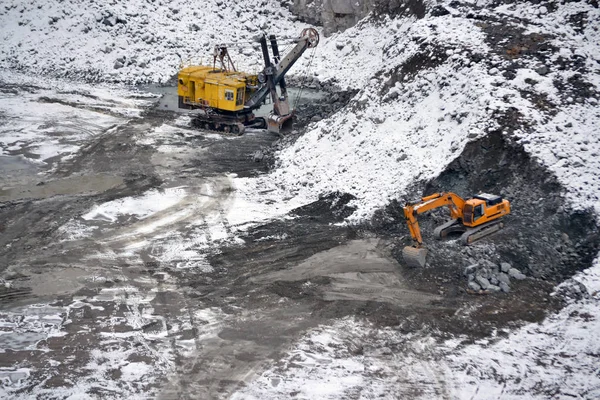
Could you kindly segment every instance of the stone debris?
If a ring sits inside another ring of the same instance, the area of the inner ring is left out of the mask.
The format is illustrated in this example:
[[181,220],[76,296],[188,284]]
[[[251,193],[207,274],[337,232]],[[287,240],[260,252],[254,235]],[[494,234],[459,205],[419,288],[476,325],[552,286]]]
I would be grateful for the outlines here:
[[482,260],[477,263],[467,266],[464,270],[463,275],[467,278],[468,284],[468,289],[475,292],[484,291],[489,293],[498,292],[502,292],[506,293],[510,292],[510,287],[511,279],[518,280],[522,280],[526,279],[526,275],[522,273],[519,269],[513,268],[511,264],[504,262],[496,264],[488,260]]
[[521,273],[518,269],[514,268],[512,268],[508,271],[508,275],[512,278],[519,280],[521,280],[525,279],[525,275]]
[[490,283],[487,278],[484,277],[480,275],[479,275],[475,277],[475,280],[483,290],[486,290],[490,285]]

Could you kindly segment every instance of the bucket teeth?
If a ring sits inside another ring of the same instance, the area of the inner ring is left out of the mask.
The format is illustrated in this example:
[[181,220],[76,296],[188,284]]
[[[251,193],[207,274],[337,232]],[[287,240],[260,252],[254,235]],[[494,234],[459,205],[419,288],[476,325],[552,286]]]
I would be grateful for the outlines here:
[[419,248],[408,246],[403,248],[403,258],[406,264],[411,267],[421,268],[425,266],[426,261],[427,249],[423,248]]

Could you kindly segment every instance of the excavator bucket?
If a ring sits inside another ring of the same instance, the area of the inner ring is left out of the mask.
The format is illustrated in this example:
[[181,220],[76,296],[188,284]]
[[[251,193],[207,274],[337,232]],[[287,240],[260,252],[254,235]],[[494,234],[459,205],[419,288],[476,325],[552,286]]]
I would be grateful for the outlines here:
[[406,264],[411,267],[424,267],[426,262],[427,249],[422,247],[419,248],[410,246],[405,246],[402,253],[403,254],[403,258]]
[[279,116],[275,114],[270,114],[267,120],[268,124],[268,131],[274,133],[282,135],[292,132],[293,120],[293,115],[291,113],[283,116]]

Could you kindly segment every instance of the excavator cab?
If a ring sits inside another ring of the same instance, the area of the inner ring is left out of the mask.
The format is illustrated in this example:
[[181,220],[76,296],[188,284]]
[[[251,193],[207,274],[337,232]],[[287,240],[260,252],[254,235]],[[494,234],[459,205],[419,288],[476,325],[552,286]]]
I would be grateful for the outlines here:
[[476,227],[497,218],[510,212],[510,204],[508,200],[504,200],[501,196],[483,193],[474,196],[474,197],[466,201],[463,210],[463,225],[470,227]]

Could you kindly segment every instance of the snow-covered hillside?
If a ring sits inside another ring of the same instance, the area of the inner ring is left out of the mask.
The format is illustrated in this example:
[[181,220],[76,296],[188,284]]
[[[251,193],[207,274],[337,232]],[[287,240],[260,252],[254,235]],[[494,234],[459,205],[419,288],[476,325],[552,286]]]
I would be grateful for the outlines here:
[[236,58],[241,68],[254,69],[260,65],[260,46],[252,40],[262,31],[273,33],[282,38],[297,36],[306,25],[295,21],[294,17],[274,0],[225,2],[221,0],[211,0],[198,2],[174,1],[165,2],[145,0],[107,3],[82,0],[68,1],[29,1],[9,0],[3,2],[0,11],[1,30],[0,65],[5,68],[22,69],[32,72],[96,81],[141,82],[164,82],[177,72],[181,56],[184,61],[209,62],[214,44],[227,43],[245,46],[242,50],[247,57]]

